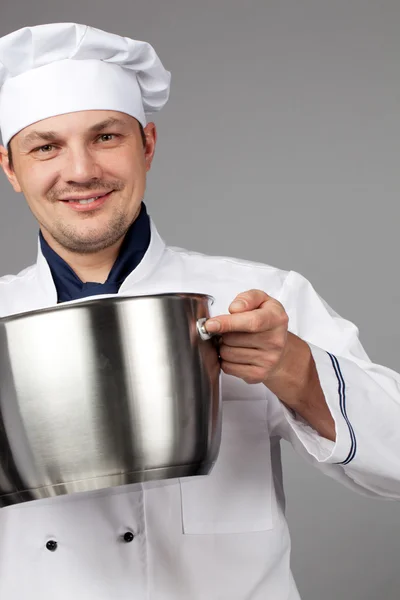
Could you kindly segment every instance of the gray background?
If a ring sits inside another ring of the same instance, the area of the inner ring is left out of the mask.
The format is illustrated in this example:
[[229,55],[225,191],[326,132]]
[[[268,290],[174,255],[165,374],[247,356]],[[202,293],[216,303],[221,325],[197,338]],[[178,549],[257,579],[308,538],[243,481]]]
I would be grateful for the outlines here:
[[[302,273],[337,312],[359,325],[362,342],[372,360],[399,371],[400,327],[398,317],[400,294],[398,263],[400,113],[400,0],[245,0],[112,0],[79,0],[62,3],[51,0],[1,0],[0,35],[26,25],[57,21],[80,22],[152,43],[172,75],[171,101],[157,119],[159,143],[145,201],[166,242],[196,250],[256,260]],[[284,463],[289,519],[293,540],[293,569],[303,600],[398,600],[400,596],[400,509],[398,503],[370,500],[352,493],[315,471],[285,446]],[[0,181],[0,273],[13,273],[34,261],[37,229],[22,196],[15,195],[3,177]]]

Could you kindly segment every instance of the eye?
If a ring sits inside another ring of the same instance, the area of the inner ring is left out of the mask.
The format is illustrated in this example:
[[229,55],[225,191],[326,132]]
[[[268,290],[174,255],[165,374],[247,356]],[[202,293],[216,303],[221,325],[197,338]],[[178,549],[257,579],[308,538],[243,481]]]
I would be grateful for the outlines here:
[[111,141],[117,137],[117,135],[115,134],[107,133],[105,134],[101,134],[99,138],[101,142],[102,141],[107,142],[107,141]]
[[40,147],[34,149],[34,152],[45,153],[47,153],[53,150],[55,145],[47,144]]

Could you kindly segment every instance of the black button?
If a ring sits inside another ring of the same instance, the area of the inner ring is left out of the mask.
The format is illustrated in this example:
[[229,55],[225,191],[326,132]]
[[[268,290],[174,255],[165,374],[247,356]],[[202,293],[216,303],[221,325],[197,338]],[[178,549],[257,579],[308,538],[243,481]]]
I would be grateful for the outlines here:
[[134,537],[133,533],[129,531],[127,531],[123,536],[124,541],[128,543],[133,541]]
[[46,548],[50,551],[54,551],[56,550],[58,545],[56,541],[52,540],[49,540],[46,544]]

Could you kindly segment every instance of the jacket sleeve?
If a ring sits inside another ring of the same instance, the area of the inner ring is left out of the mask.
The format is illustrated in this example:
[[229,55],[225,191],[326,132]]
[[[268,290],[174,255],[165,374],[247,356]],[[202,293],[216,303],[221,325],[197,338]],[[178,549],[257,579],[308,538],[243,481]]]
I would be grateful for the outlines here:
[[272,403],[270,419],[271,436],[276,435],[290,442],[297,452],[328,475],[354,490],[366,495],[390,499],[400,499],[400,375],[392,370],[371,362],[360,342],[358,328],[352,323],[340,317],[316,292],[308,280],[294,271],[289,271],[278,300],[284,305],[289,317],[289,330],[309,344],[314,359],[325,398],[336,425],[336,441],[332,442],[322,437],[300,417],[289,410],[274,396],[276,404]]

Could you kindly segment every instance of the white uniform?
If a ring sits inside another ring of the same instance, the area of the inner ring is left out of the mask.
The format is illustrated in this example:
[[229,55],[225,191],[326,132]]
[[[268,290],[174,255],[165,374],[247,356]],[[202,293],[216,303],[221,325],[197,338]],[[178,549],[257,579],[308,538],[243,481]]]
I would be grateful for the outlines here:
[[[228,306],[238,293],[258,287],[281,302],[289,315],[289,330],[310,344],[324,393],[337,426],[337,443],[323,439],[303,421],[294,417],[263,384],[248,385],[240,379],[222,374],[223,428],[221,451],[216,465],[210,476],[141,484],[32,502],[0,509],[0,597],[9,600],[41,600],[48,597],[64,600],[294,600],[300,599],[290,571],[290,539],[285,518],[280,459],[280,438],[290,441],[297,452],[330,476],[362,494],[400,499],[400,376],[387,368],[371,363],[359,341],[357,327],[336,315],[301,274],[243,260],[209,256],[166,246],[152,224],[152,240],[144,259],[123,284],[119,294],[128,295],[168,292],[199,292],[215,296],[212,315],[228,313]],[[17,275],[0,278],[0,316],[56,305],[56,292],[47,263],[39,251],[37,264]],[[46,549],[49,539],[58,542],[56,551]],[[123,541],[124,532],[133,532],[133,541]]]

